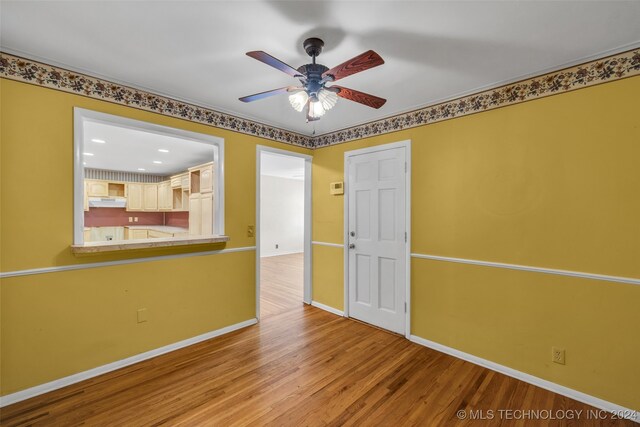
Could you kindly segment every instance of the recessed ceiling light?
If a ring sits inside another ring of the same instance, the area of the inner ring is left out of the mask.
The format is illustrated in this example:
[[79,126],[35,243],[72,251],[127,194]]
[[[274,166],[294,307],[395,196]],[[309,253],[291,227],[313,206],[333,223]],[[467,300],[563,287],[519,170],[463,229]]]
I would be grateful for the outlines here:
[[94,156],[94,154],[92,153],[87,152],[83,152],[83,155],[88,156]]
[[170,151],[167,149],[158,149],[158,151],[163,153],[167,153]]
[[162,161],[158,161],[156,160],[152,162],[155,164],[162,164]]
[[136,170],[140,171],[144,171],[147,169],[143,168],[139,168]]
[[107,142],[106,141],[101,139],[93,138],[95,139],[91,139],[92,142],[99,143],[103,144]]

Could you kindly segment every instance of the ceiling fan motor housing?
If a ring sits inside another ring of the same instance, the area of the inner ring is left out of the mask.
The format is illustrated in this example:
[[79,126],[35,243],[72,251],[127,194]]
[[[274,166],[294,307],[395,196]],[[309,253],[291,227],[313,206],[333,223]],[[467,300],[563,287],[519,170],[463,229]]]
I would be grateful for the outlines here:
[[322,82],[322,74],[329,69],[329,68],[321,64],[307,64],[299,67],[298,70],[300,73],[306,77],[306,79],[301,79],[302,82],[306,90],[310,97],[315,97],[323,86],[324,86],[324,82]]

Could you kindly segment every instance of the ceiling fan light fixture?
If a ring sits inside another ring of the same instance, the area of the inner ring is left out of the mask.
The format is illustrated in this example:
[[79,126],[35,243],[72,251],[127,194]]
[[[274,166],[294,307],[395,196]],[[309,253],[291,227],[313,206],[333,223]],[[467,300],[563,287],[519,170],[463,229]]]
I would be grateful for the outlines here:
[[294,109],[299,112],[302,112],[308,100],[308,94],[304,90],[300,90],[289,95],[289,101]]
[[334,107],[337,102],[338,98],[337,93],[323,88],[318,92],[318,101],[321,103],[324,110],[327,111]]
[[323,107],[322,102],[318,100],[318,101],[313,102],[313,100],[310,104],[309,112],[309,116],[312,118],[317,118],[321,117],[326,113],[326,109]]
[[372,50],[363,53],[331,69],[322,64],[316,63],[316,57],[321,53],[324,43],[321,39],[313,37],[306,39],[303,43],[304,48],[308,55],[312,57],[312,63],[303,65],[296,69],[263,51],[252,51],[245,53],[250,57],[254,58],[299,80],[301,85],[297,87],[290,86],[263,92],[239,98],[243,102],[251,102],[275,95],[289,92],[289,102],[296,111],[306,113],[307,122],[317,120],[335,106],[338,97],[344,98],[377,109],[386,103],[385,99],[351,89],[339,86],[326,87],[325,85],[354,74],[383,64],[384,60]]

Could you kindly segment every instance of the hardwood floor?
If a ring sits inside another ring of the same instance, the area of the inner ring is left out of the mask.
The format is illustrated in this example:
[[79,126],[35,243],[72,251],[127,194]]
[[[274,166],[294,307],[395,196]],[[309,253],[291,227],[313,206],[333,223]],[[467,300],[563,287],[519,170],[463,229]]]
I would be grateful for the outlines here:
[[[301,269],[301,264],[289,263],[284,258],[266,259],[262,277],[275,279],[262,285],[263,318],[259,324],[4,408],[1,414],[1,425],[12,426],[35,425],[145,426],[149,425],[228,426],[236,425],[317,426],[379,425],[383,426],[496,425],[520,426],[601,425],[636,425],[630,421],[587,419],[588,406],[436,351],[416,345],[399,336],[301,304],[302,294],[288,293]],[[524,413],[498,411],[547,410],[557,418],[558,411],[583,411],[579,420],[522,420]],[[493,414],[493,420],[470,420],[471,411],[486,418]],[[465,411],[466,419],[456,417],[457,411]]]
[[293,254],[261,258],[261,270],[260,275],[261,281],[260,310],[261,318],[297,308],[300,308],[303,304],[303,253]]

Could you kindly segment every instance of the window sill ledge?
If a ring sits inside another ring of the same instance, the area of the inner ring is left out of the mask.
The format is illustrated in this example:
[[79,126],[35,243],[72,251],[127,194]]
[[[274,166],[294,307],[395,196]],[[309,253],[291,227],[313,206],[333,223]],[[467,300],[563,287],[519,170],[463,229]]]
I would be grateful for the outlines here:
[[120,241],[100,242],[91,242],[80,245],[71,245],[71,249],[74,254],[86,254],[106,252],[121,251],[139,249],[168,247],[181,246],[185,246],[201,244],[222,243],[230,240],[229,236],[213,236],[197,236],[186,238],[155,238]]

